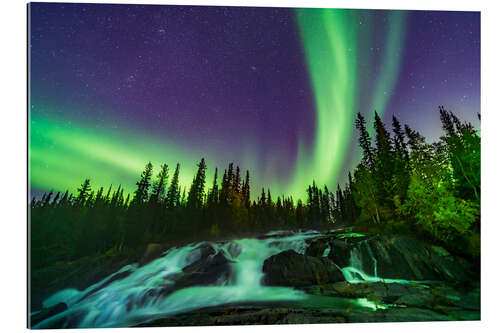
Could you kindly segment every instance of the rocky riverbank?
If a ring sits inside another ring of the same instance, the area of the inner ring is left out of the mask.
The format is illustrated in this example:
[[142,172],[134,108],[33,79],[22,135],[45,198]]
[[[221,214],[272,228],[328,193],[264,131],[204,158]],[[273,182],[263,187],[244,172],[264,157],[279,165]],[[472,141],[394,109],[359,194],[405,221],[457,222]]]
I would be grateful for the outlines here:
[[[204,242],[170,250],[163,254],[163,249],[153,245],[135,265],[125,258],[117,258],[104,269],[95,261],[66,274],[59,281],[60,290],[71,286],[67,285],[81,272],[80,287],[56,294],[39,312],[32,314],[32,324],[41,327],[171,326],[367,322],[457,320],[480,320],[480,298],[479,267],[475,263],[451,254],[444,249],[409,237],[395,236],[365,235],[339,230],[323,233],[313,232],[303,233],[277,232],[259,238],[222,242]],[[88,316],[97,303],[103,308],[103,314]],[[116,272],[99,282],[107,272]],[[52,291],[59,286],[53,282]]]

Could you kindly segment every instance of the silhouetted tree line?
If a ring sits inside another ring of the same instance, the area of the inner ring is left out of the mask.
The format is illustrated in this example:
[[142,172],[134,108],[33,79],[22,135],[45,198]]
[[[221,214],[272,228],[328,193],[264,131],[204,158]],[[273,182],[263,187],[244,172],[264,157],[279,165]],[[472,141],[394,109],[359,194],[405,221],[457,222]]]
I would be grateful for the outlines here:
[[479,250],[480,160],[480,137],[471,124],[462,122],[452,113],[440,106],[439,110],[445,134],[437,143],[428,144],[420,134],[406,125],[403,127],[394,115],[392,123],[392,137],[376,111],[374,125],[375,141],[371,140],[364,118],[359,112],[354,123],[359,132],[359,144],[363,152],[361,161],[343,189],[338,185],[335,192],[330,191],[327,186],[319,187],[314,183],[307,188],[307,202],[295,201],[292,197],[279,196],[274,200],[269,189],[262,188],[257,200],[251,200],[249,170],[243,178],[240,167],[230,162],[219,183],[219,170],[215,168],[213,184],[206,185],[207,165],[202,157],[188,192],[179,185],[180,166],[177,162],[171,181],[168,166],[164,163],[157,174],[153,175],[153,165],[148,162],[141,175],[134,193],[125,197],[122,186],[93,189],[89,179],[85,179],[74,196],[67,191],[63,194],[50,192],[31,202],[31,246],[32,264],[37,267],[56,262],[104,252],[135,248],[154,242],[167,242],[235,236],[281,229],[327,228],[333,224],[352,225],[381,232],[408,232],[425,235],[452,247],[462,244],[467,244],[463,251],[470,253]]
[[260,197],[252,202],[250,191],[250,174],[248,169],[243,176],[240,167],[230,162],[220,181],[217,167],[212,185],[206,186],[207,165],[202,157],[188,192],[179,185],[180,166],[178,163],[170,181],[169,166],[163,163],[158,174],[154,175],[152,163],[147,163],[132,196],[125,195],[122,186],[93,189],[89,179],[85,179],[74,196],[67,191],[63,194],[48,192],[40,200],[33,199],[31,203],[31,243],[32,263],[37,266],[113,250],[120,251],[125,248],[136,248],[152,242],[164,242],[225,237],[263,232],[280,229],[323,228],[332,222],[332,197],[326,186],[321,190],[314,184],[308,188],[308,199],[305,204],[299,199],[295,205],[292,197],[279,196],[274,200],[269,189],[262,188]]

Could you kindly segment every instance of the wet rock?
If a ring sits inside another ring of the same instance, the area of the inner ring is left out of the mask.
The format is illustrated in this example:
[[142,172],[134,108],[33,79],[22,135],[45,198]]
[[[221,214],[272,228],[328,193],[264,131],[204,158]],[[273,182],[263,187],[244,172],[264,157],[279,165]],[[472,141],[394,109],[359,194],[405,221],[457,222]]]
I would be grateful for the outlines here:
[[336,263],[341,267],[345,267],[349,266],[349,262],[350,256],[351,246],[348,242],[344,240],[340,240],[336,239],[330,243],[331,249],[328,257]]
[[343,244],[339,239],[332,242],[332,250],[329,256],[342,267],[352,264],[350,259],[355,253],[358,263],[364,272],[370,275],[383,278],[425,281],[443,281],[464,282],[472,279],[470,272],[472,272],[471,264],[461,258],[450,255],[447,251],[440,247],[432,246],[413,238],[405,236],[383,236],[379,235],[357,241],[353,238]]
[[373,310],[373,309],[348,308],[344,309],[303,308],[236,306],[209,308],[160,319],[138,325],[144,327],[187,326],[232,325],[259,325],[282,324],[338,323],[399,322],[432,321],[444,321],[457,320],[459,316],[463,320],[475,320],[479,317],[478,313],[456,309],[448,309],[449,313],[445,314],[427,309],[415,308],[393,308]]
[[469,310],[480,310],[480,294],[479,290],[466,291],[454,289],[447,285],[439,285],[432,289],[432,294],[436,300],[435,302],[442,305],[461,308]]
[[224,256],[222,252],[220,252],[215,255],[209,255],[187,266],[183,270],[183,274],[175,283],[175,289],[180,289],[189,286],[201,286],[222,284],[229,279],[230,271],[230,261]]
[[394,303],[394,304],[399,305],[403,305],[412,307],[429,308],[433,308],[434,302],[435,302],[435,298],[430,294],[426,293],[422,294],[412,294],[404,295],[397,299]]
[[328,240],[326,239],[318,239],[311,242],[306,250],[305,254],[309,256],[320,257],[322,257],[325,250],[329,247]]
[[[396,302],[396,304],[405,305],[416,305],[416,303],[407,303],[407,299],[403,299],[398,304],[397,302],[399,299],[405,296],[412,295],[422,298],[431,293],[431,291],[426,285],[417,285],[393,283],[374,282],[354,283],[344,281],[330,284],[301,287],[300,289],[310,294],[316,295],[351,298],[365,298],[382,302],[386,304],[392,304]],[[408,302],[413,301],[410,297]],[[421,304],[423,300],[422,301],[417,304]]]
[[114,282],[125,278],[130,275],[133,271],[130,269],[116,274],[104,283],[98,285],[94,288],[90,290],[84,295],[79,299],[79,301],[83,300],[100,290],[108,286]]
[[56,292],[65,289],[71,289],[83,290],[96,283],[119,270],[124,266],[138,261],[140,257],[127,254],[119,254],[115,255],[102,255],[94,257],[85,257],[73,262],[68,262],[39,269],[30,272],[30,277],[31,297],[30,302],[31,310],[34,311],[42,309],[42,304],[44,300]]
[[426,309],[416,308],[388,308],[390,309],[379,311],[367,312],[354,311],[347,316],[347,321],[360,323],[365,322],[406,322],[429,321],[444,321],[455,320],[452,317]]
[[241,252],[242,250],[241,246],[235,243],[230,243],[227,248],[228,253],[233,257],[233,258],[238,256]]
[[35,314],[30,317],[30,327],[32,327],[45,320],[57,314],[67,310],[68,308],[66,304],[64,303],[59,303],[51,307],[42,309],[41,311]]
[[288,250],[266,259],[263,266],[263,270],[265,274],[264,283],[268,285],[291,286],[298,287],[312,285],[321,285],[345,280],[341,270],[334,262],[327,258],[318,258],[299,254],[292,250]]
[[216,253],[216,252],[212,245],[208,244],[209,243],[205,243],[201,245],[197,248],[200,250],[200,260],[204,260],[208,257]]
[[342,281],[331,284],[317,285],[302,287],[301,289],[310,294],[314,295],[331,296],[340,297],[355,298],[359,298],[366,297],[367,291],[363,288],[362,284],[352,284],[346,281]]
[[156,320],[138,325],[142,327],[190,326],[233,325],[258,325],[291,324],[336,323],[343,323],[346,321],[343,315],[343,311],[334,311],[326,309],[305,309],[274,307],[272,308],[268,307],[238,306],[236,307],[210,308]]

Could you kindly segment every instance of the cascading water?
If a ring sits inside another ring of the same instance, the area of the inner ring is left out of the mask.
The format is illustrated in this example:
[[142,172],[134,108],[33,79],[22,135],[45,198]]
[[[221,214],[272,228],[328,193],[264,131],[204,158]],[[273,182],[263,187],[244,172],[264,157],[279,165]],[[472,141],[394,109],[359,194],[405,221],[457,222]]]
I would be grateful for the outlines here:
[[[71,289],[62,290],[45,300],[43,304],[45,309],[62,302],[68,306],[67,310],[42,321],[32,328],[69,327],[126,327],[198,309],[229,304],[277,302],[285,302],[289,305],[298,304],[303,307],[324,305],[329,308],[336,302],[343,302],[346,307],[358,306],[375,310],[381,307],[364,298],[354,299],[344,299],[321,296],[312,296],[302,291],[287,287],[272,287],[263,285],[263,263],[269,257],[287,250],[293,250],[303,255],[308,245],[307,240],[325,236],[315,230],[301,233],[281,232],[269,233],[258,239],[243,239],[224,242],[202,242],[168,250],[159,258],[142,267],[137,264],[124,266],[120,270],[82,291]],[[377,261],[368,243],[362,241],[352,247],[349,256],[349,266],[341,268],[346,280],[351,283],[373,282],[406,283],[411,281],[381,278],[377,276]],[[201,273],[210,275],[210,283],[190,282],[186,284],[178,284],[189,272],[190,267],[207,267],[217,258],[230,268],[221,272],[218,267]],[[373,276],[363,270],[363,253],[360,246],[367,246],[366,250],[373,263]],[[327,257],[336,251],[336,247],[331,242],[321,255]],[[360,234],[339,234],[336,239],[345,239],[349,237],[360,237]]]
[[[342,268],[343,274],[347,282],[353,283],[374,282],[397,283],[406,283],[415,282],[417,281],[412,281],[400,279],[382,278],[377,275],[377,261],[368,242],[364,241],[357,246],[355,246],[351,249],[349,257],[349,266]],[[366,273],[363,267],[362,252],[360,249],[361,246],[365,246],[372,262],[373,268],[373,275]]]
[[371,259],[373,264],[373,273],[374,277],[377,277],[377,261],[373,253],[369,242],[364,242],[364,244]]
[[[128,265],[101,281],[82,291],[67,289],[53,295],[44,302],[44,307],[49,307],[61,302],[68,304],[67,310],[39,323],[33,328],[41,328],[54,326],[63,327],[119,327],[130,326],[170,315],[206,307],[242,302],[295,301],[307,299],[307,294],[292,288],[263,286],[261,282],[264,274],[262,268],[265,259],[283,251],[292,249],[299,253],[303,254],[307,246],[306,240],[317,236],[319,232],[311,231],[288,236],[277,234],[269,234],[263,239],[244,239],[221,243],[201,243],[170,249],[161,257],[144,266]],[[188,287],[168,293],[164,292],[175,286],[175,279],[182,274],[184,268],[200,259],[202,252],[202,246],[212,246],[216,254],[221,253],[230,262],[231,270],[229,278],[218,281],[217,285]]]

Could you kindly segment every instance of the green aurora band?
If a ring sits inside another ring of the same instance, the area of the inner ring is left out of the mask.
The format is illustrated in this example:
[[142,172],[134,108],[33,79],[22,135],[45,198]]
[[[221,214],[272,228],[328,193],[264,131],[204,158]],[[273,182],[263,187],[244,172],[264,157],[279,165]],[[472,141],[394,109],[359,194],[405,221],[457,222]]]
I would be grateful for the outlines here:
[[[372,42],[367,32],[358,30],[359,21],[363,11],[334,9],[296,9],[296,15],[316,103],[316,129],[313,147],[307,146],[305,139],[299,140],[298,153],[292,179],[286,182],[279,182],[272,179],[259,179],[255,162],[256,150],[250,145],[244,149],[245,153],[240,163],[244,170],[249,169],[252,177],[252,198],[259,195],[261,186],[270,188],[274,195],[291,195],[295,198],[305,198],[307,186],[314,180],[320,186],[327,185],[332,189],[339,181],[345,169],[349,169],[348,156],[353,146],[353,126],[355,113],[360,109],[359,94],[369,89],[371,98],[368,102],[371,108],[383,115],[397,79],[402,55],[400,51],[404,40],[404,12],[388,11],[388,28],[383,57],[380,64],[376,82],[368,85],[360,79],[361,74],[358,68],[359,57],[369,57],[368,50]],[[119,132],[108,129],[99,129],[94,125],[79,121],[70,122],[57,116],[51,110],[33,106],[30,113],[29,146],[29,169],[30,185],[38,189],[61,191],[69,190],[74,192],[85,178],[90,178],[93,188],[123,185],[125,192],[133,193],[135,184],[148,161],[153,162],[155,175],[162,163],[168,163],[170,180],[177,162],[181,163],[180,187],[188,189],[200,158],[204,156],[207,160],[207,187],[212,184],[214,167],[224,168],[226,165],[215,165],[218,147],[212,147],[213,151],[201,151],[157,138],[147,137],[131,129]]]
[[370,110],[360,110],[359,99],[363,88],[370,87],[359,80],[358,61],[361,57],[369,57],[371,42],[369,35],[370,28],[358,31],[363,11],[338,9],[297,9],[296,14],[304,48],[316,105],[316,133],[313,152],[306,151],[300,143],[294,178],[289,191],[297,195],[313,181],[311,174],[318,185],[336,185],[346,164],[349,151],[352,146],[354,117],[358,110],[368,114],[367,120],[371,121],[371,110],[376,109],[382,116],[386,109],[392,90],[396,83],[400,66],[402,45],[404,41],[404,11],[388,11],[388,21],[387,36],[382,61],[375,85],[371,87],[373,96],[369,103]]
[[[99,130],[91,126],[77,125],[55,118],[50,118],[38,116],[32,113],[30,117],[30,168],[29,172],[31,185],[37,188],[61,191],[69,190],[74,192],[85,178],[89,178],[94,189],[101,186],[107,187],[113,184],[114,189],[121,184],[126,193],[132,193],[135,189],[135,184],[148,161],[153,162],[155,174],[159,169],[161,164],[166,162],[169,166],[169,173],[172,177],[177,162],[181,163],[180,182],[181,188],[189,186],[196,169],[195,165],[201,157],[180,147],[168,146],[162,142],[129,133],[125,134]],[[165,156],[172,156],[171,160],[165,160]]]

